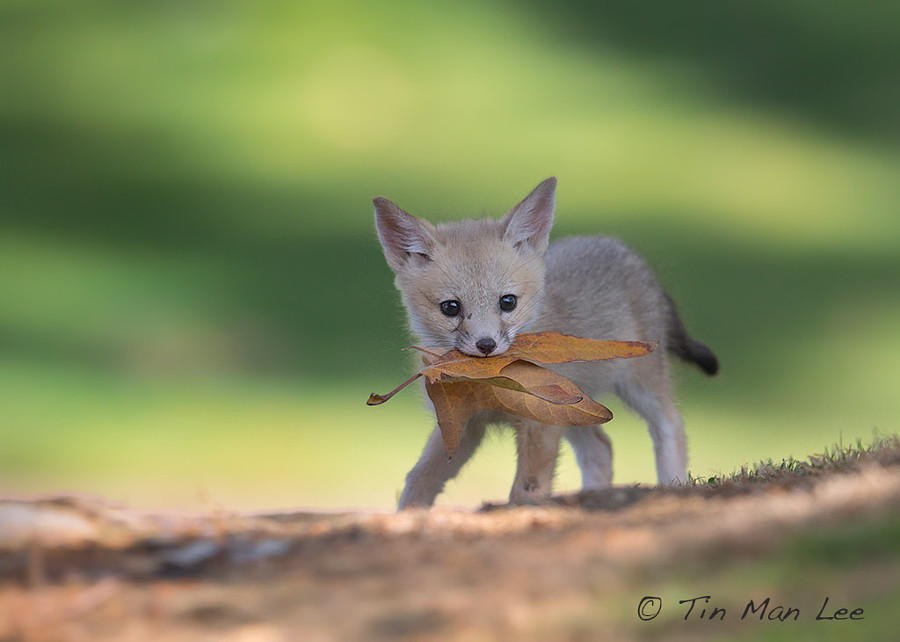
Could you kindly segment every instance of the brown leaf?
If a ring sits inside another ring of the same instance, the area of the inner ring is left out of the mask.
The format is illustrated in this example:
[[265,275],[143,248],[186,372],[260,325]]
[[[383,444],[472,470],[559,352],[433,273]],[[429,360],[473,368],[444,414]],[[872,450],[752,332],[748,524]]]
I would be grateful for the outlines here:
[[530,333],[518,335],[509,348],[503,355],[544,364],[557,364],[578,361],[595,361],[619,358],[632,358],[648,354],[656,348],[657,343],[634,341],[604,341],[578,337],[548,331],[537,333]]
[[613,416],[609,410],[586,395],[570,380],[538,364],[557,364],[578,361],[592,361],[643,356],[653,351],[657,344],[633,341],[602,341],[549,332],[520,334],[505,353],[491,357],[473,357],[452,349],[440,355],[437,351],[415,348],[423,353],[424,367],[414,376],[386,395],[370,394],[368,405],[382,404],[421,375],[426,379],[426,390],[433,403],[446,448],[452,457],[467,422],[479,409],[491,409],[521,416],[550,425],[579,426],[596,425],[610,420]]
[[[528,393],[555,404],[572,404],[581,401],[584,397],[583,393],[567,378],[541,366],[522,360],[516,360],[501,369],[499,379],[515,382],[516,386],[500,386]],[[492,385],[499,385],[491,380]]]
[[432,382],[444,376],[483,379],[498,376],[502,369],[517,359],[546,364],[558,364],[577,361],[594,361],[643,356],[653,351],[657,344],[637,341],[603,341],[549,332],[529,333],[518,335],[507,351],[499,355],[487,357],[472,357],[454,349],[446,352],[434,360],[434,351],[421,350],[426,353],[426,367],[419,372]]
[[423,359],[427,365],[420,372],[429,382],[433,382],[443,377],[451,377],[473,379],[484,379],[499,376],[499,371],[517,359],[506,354],[488,357],[472,357],[454,349],[447,352],[436,359],[432,359],[426,355]]
[[565,426],[590,426],[604,423],[612,419],[612,413],[604,406],[594,401],[569,381],[565,392],[578,394],[582,400],[571,404],[556,404],[530,394],[486,384],[478,380],[448,382],[438,381],[431,383],[426,381],[425,388],[434,406],[445,447],[451,457],[455,454],[462,433],[469,419],[482,409],[490,409],[525,417],[545,424]]

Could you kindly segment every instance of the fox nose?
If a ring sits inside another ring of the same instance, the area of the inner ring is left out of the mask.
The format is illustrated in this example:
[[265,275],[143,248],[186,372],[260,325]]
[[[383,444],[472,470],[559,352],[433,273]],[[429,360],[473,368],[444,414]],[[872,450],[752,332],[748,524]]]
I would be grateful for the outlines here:
[[495,340],[489,337],[483,337],[476,342],[475,347],[485,355],[489,354],[496,348],[496,344]]

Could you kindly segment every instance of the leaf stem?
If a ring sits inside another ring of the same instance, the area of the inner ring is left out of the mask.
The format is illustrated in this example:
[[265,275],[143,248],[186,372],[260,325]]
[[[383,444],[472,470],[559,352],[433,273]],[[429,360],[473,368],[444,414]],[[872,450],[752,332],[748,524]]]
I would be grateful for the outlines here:
[[411,377],[396,388],[390,392],[384,395],[380,395],[376,393],[371,393],[369,398],[367,401],[367,405],[371,406],[383,404],[405,387],[423,375],[421,373],[417,373]]

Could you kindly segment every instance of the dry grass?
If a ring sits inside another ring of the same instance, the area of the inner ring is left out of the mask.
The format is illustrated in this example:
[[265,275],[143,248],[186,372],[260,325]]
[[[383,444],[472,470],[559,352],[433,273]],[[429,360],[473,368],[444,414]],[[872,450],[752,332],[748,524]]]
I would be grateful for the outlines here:
[[900,464],[900,438],[896,435],[874,437],[873,442],[865,446],[861,440],[850,446],[837,445],[820,454],[813,455],[802,461],[790,457],[777,463],[770,459],[751,466],[742,466],[740,470],[728,475],[716,476],[704,479],[691,477],[688,485],[698,488],[707,488],[721,491],[734,489],[746,490],[747,485],[770,484],[802,484],[813,478],[828,474],[854,472],[868,465],[890,466]]

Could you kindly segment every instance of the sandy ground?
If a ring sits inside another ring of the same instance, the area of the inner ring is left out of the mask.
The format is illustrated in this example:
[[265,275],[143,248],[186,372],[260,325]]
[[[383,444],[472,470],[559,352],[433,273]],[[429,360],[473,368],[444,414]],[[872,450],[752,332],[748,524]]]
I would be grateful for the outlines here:
[[[766,560],[781,559],[796,538],[868,524],[896,523],[900,514],[900,454],[858,460],[842,469],[668,490],[625,488],[558,498],[551,505],[536,507],[486,507],[472,512],[440,510],[389,514],[330,514],[294,512],[270,515],[144,513],[95,499],[74,497],[0,501],[0,637],[1,641],[136,640],[271,642],[302,640],[555,640],[704,639],[709,635],[674,612],[670,597],[744,581],[784,592],[785,583],[749,577],[746,570]],[[900,549],[892,556],[846,569],[840,587],[830,587],[831,594],[868,603],[867,622],[847,624],[855,635],[877,620],[880,599],[900,589]],[[667,617],[646,623],[637,616],[640,598],[665,594]],[[795,585],[800,596],[816,591],[814,573]],[[733,622],[718,624],[718,632],[748,633]],[[865,583],[853,578],[864,572]]]

